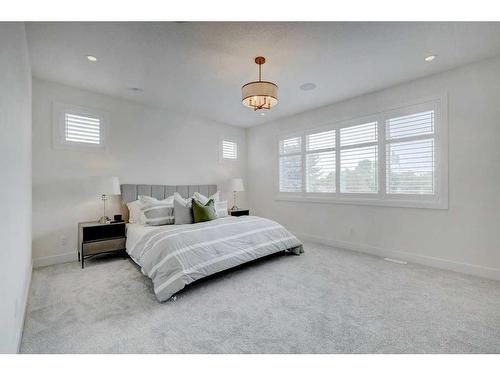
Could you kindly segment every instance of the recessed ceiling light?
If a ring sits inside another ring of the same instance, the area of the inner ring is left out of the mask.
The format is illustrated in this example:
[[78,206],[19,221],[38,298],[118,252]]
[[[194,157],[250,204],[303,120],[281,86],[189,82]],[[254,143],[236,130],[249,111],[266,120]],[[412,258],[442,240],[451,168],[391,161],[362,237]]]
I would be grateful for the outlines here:
[[314,90],[316,88],[316,84],[312,83],[305,83],[300,86],[300,88],[301,90],[306,91]]
[[265,116],[265,113],[263,112],[260,113],[261,116]]
[[88,61],[92,62],[96,62],[97,60],[97,58],[95,56],[91,55],[87,55],[86,57]]
[[426,57],[425,56],[425,61],[428,62],[430,62],[436,59],[437,55],[431,55]]

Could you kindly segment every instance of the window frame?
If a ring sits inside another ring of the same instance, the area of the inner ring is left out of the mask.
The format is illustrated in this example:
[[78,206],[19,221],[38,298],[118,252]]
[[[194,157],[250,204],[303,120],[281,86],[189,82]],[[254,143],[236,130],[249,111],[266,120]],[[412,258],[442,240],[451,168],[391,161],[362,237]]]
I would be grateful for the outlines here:
[[[107,137],[109,122],[109,115],[107,112],[100,109],[58,102],[53,102],[53,111],[52,115],[53,119],[53,149],[59,149],[81,151],[103,152],[106,148]],[[66,128],[65,117],[67,113],[83,116],[98,118],[100,127],[100,143],[96,144],[80,142],[66,141]]]
[[[276,153],[278,164],[278,172],[275,177],[276,184],[275,191],[275,200],[284,201],[380,206],[443,209],[448,209],[448,129],[447,106],[447,94],[427,99],[413,102],[382,110],[372,114],[334,122],[323,125],[289,133],[279,133],[277,141],[278,149]],[[386,144],[419,139],[425,139],[434,138],[435,162],[434,176],[435,186],[435,193],[430,195],[386,193],[387,172],[386,167]],[[341,162],[340,153],[342,149],[361,147],[362,143],[340,147],[340,129],[373,121],[377,121],[377,134],[378,170],[378,193],[357,193],[340,191],[340,168]],[[335,160],[336,164],[335,171],[335,193],[306,193],[306,160],[305,141],[307,135],[335,129]],[[279,162],[280,158],[279,149],[279,144],[281,140],[298,136],[302,136],[302,192],[291,193],[279,191]],[[425,135],[391,140],[386,140],[386,119],[434,109],[434,136]]]

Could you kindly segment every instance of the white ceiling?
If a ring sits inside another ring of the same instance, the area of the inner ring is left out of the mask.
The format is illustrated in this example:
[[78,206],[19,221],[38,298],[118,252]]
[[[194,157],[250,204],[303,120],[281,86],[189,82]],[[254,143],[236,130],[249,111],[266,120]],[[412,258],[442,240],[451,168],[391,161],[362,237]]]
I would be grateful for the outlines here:
[[[27,23],[27,30],[33,73],[37,77],[103,93],[193,114],[220,122],[240,126],[251,126],[414,79],[492,56],[500,55],[500,23],[292,23],[263,23],[255,22],[215,23],[111,23]],[[278,83],[280,103],[263,117],[241,105],[241,85],[257,78],[257,67],[252,60],[258,55],[266,56],[267,61],[263,68],[263,78]],[[318,86],[314,91],[301,91],[299,85],[311,81]],[[433,63],[425,63],[424,57],[435,53],[439,56]],[[98,63],[91,63],[84,57],[89,54],[98,56]],[[143,88],[143,93],[131,93],[130,86]]]

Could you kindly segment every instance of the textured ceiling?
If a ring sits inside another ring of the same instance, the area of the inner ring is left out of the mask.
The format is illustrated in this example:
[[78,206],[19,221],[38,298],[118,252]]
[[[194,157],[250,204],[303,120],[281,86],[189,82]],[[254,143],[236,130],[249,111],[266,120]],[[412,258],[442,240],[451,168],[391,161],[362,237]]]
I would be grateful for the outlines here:
[[[268,23],[250,22],[220,23],[117,23],[27,23],[28,40],[34,76],[82,88],[193,114],[220,122],[240,126],[251,126],[407,81],[500,54],[500,23],[292,23]],[[257,78],[257,67],[252,60],[258,55],[266,56],[267,61],[263,68],[263,78],[278,83],[280,103],[263,117],[241,105],[241,85]],[[308,82],[316,83],[317,89],[303,92],[298,86]],[[425,63],[424,56],[437,53],[438,57],[433,63]],[[98,62],[92,64],[84,57],[89,54],[97,56]],[[140,87],[144,92],[133,93],[129,87]]]

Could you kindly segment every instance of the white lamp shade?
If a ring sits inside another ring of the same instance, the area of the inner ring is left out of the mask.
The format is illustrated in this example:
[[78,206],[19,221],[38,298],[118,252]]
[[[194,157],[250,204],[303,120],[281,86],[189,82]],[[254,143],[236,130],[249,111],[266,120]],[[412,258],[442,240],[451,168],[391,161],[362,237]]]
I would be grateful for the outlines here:
[[247,84],[242,87],[242,102],[245,106],[255,109],[253,110],[262,109],[270,109],[278,103],[278,98],[277,94],[278,88],[274,83],[265,81],[255,81]]
[[93,192],[102,195],[121,195],[120,185],[118,177],[100,176],[92,176],[91,179],[92,188]]
[[229,180],[229,187],[230,191],[237,192],[245,191],[244,190],[243,180],[240,178],[234,178]]

